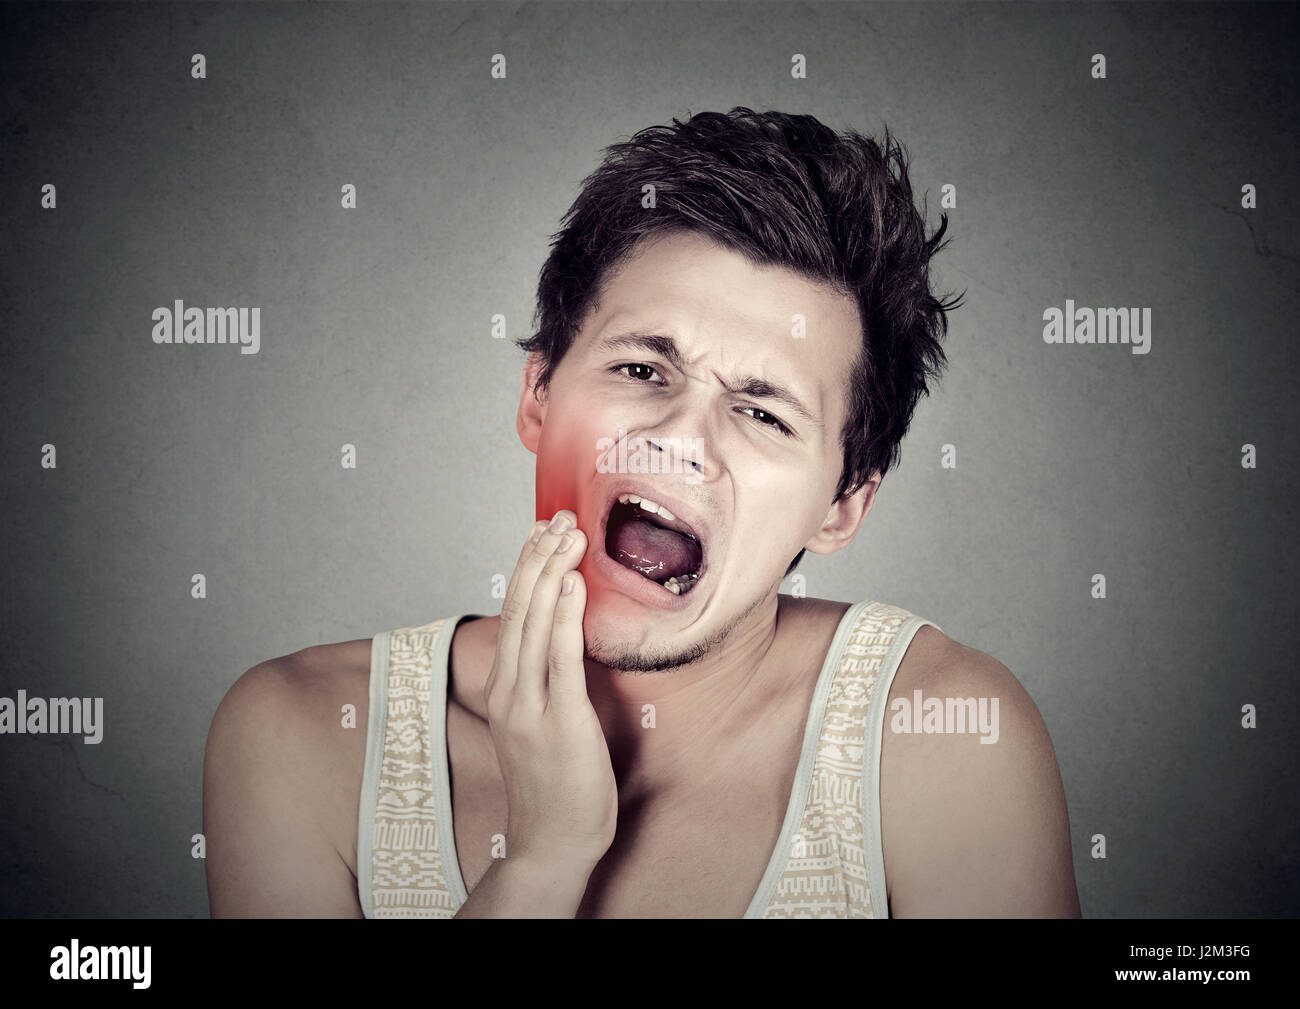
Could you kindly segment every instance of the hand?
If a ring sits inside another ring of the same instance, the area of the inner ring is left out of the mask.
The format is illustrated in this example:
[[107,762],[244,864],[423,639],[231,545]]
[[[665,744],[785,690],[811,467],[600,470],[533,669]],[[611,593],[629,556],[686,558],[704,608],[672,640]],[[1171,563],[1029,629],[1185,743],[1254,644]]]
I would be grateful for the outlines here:
[[520,555],[502,606],[495,661],[484,688],[490,730],[506,786],[507,806],[506,859],[523,858],[537,866],[590,872],[612,844],[616,828],[618,795],[605,735],[586,691],[583,627],[586,600],[585,581],[576,569],[589,544],[572,511],[560,510],[550,524],[538,523]]

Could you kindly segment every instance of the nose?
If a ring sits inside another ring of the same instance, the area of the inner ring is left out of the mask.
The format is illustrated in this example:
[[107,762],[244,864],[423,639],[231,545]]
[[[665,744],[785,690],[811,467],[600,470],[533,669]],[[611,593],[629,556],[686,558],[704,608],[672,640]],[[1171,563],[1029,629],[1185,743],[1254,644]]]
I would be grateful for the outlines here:
[[671,454],[682,460],[680,469],[689,484],[713,483],[722,473],[719,437],[724,433],[724,426],[718,412],[720,405],[704,383],[691,382],[675,396],[666,411],[641,433],[658,451],[660,460]]
[[692,438],[670,437],[661,434],[653,437],[646,437],[645,441],[655,458],[650,470],[665,473],[683,472],[687,483],[699,483],[708,478],[715,468],[705,450],[705,439],[701,437]]
[[680,458],[684,467],[688,467],[691,472],[703,473],[704,469],[702,461],[694,458],[693,446],[687,445],[685,449],[679,453],[676,448],[676,444],[682,440],[677,439],[667,445],[653,439],[649,439],[649,443],[653,450],[671,459],[675,457]]

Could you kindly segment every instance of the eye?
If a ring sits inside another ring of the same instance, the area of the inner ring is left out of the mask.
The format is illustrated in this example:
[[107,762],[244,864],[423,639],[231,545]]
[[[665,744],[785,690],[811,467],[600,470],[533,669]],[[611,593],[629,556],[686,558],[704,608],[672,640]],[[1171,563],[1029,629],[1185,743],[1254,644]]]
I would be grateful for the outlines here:
[[781,420],[774,415],[756,407],[745,407],[741,411],[754,411],[755,418],[759,423],[776,428],[784,435],[788,437],[793,437],[793,432]]
[[[665,382],[652,382],[649,377],[659,374],[655,368],[643,362],[632,362],[613,366],[608,369],[609,373],[623,376],[633,383],[661,385]],[[776,416],[760,408],[752,406],[741,408],[742,412],[754,411],[751,416],[762,425],[772,427],[786,437],[794,437],[794,432]]]
[[[650,365],[643,363],[629,363],[613,366],[610,370],[611,373],[622,374],[634,382],[644,384],[648,383],[649,375],[643,374],[646,372],[653,374],[658,374],[656,370]],[[638,369],[642,373],[635,376],[626,372],[625,369]]]

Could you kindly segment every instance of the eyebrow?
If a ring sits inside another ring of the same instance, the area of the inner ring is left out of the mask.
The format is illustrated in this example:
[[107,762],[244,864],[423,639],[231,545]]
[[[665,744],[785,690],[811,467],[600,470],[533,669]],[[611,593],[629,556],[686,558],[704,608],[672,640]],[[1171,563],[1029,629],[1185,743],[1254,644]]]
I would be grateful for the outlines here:
[[[627,333],[601,338],[592,348],[593,353],[622,348],[642,350],[661,356],[679,371],[687,371],[687,362],[676,342],[671,336],[648,333]],[[783,385],[753,376],[739,376],[733,385],[720,378],[724,387],[732,393],[781,402],[806,422],[818,428],[823,426],[819,418],[790,390]]]

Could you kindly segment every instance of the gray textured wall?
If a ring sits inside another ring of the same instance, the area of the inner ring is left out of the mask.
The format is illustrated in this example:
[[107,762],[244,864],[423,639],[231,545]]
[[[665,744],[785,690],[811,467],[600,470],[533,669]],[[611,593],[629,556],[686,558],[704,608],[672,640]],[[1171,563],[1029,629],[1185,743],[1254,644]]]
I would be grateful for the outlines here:
[[[190,857],[190,836],[201,829],[201,761],[208,722],[223,692],[248,665],[313,643],[350,639],[460,611],[495,612],[490,576],[509,571],[532,514],[532,460],[513,432],[522,354],[489,334],[489,317],[503,312],[513,338],[526,333],[547,238],[606,144],[670,117],[740,105],[814,114],[830,125],[878,134],[886,122],[907,146],[933,227],[945,183],[959,194],[935,285],[970,293],[951,321],[949,375],[918,415],[858,542],[841,555],[803,560],[809,595],[899,603],[1006,663],[1035,697],[1054,737],[1067,792],[1084,915],[1295,915],[1298,911],[1295,641],[1295,406],[1297,7],[1282,5],[582,5],[222,5],[5,7],[0,12],[0,214],[3,218],[3,695],[103,696],[107,729],[97,747],[55,736],[0,736],[0,914],[205,916],[204,864]],[[150,312],[179,298],[189,305],[261,306],[261,350],[154,345]],[[1152,307],[1152,350],[1044,344],[1042,310],[1076,303]],[[488,77],[494,52],[508,54],[508,79]],[[809,78],[790,78],[792,52],[807,54]],[[340,209],[339,189],[357,184],[359,209]],[[340,468],[342,443],[358,446],[358,469]],[[193,52],[207,55],[208,79],[190,79]],[[40,208],[42,184],[57,184],[57,210]],[[1089,76],[1093,52],[1108,57],[1107,80]],[[1107,599],[1090,598],[1092,573],[1107,575]],[[1244,703],[1258,706],[1258,729],[1239,726]],[[1258,187],[1258,210],[1239,207],[1245,183]],[[206,573],[207,599],[190,598],[193,573]],[[942,444],[957,446],[957,469],[940,468]],[[1107,835],[1108,858],[1088,856],[1095,833]],[[44,444],[57,446],[57,470],[41,468]],[[1241,467],[1242,444],[1257,446],[1257,468]]]

